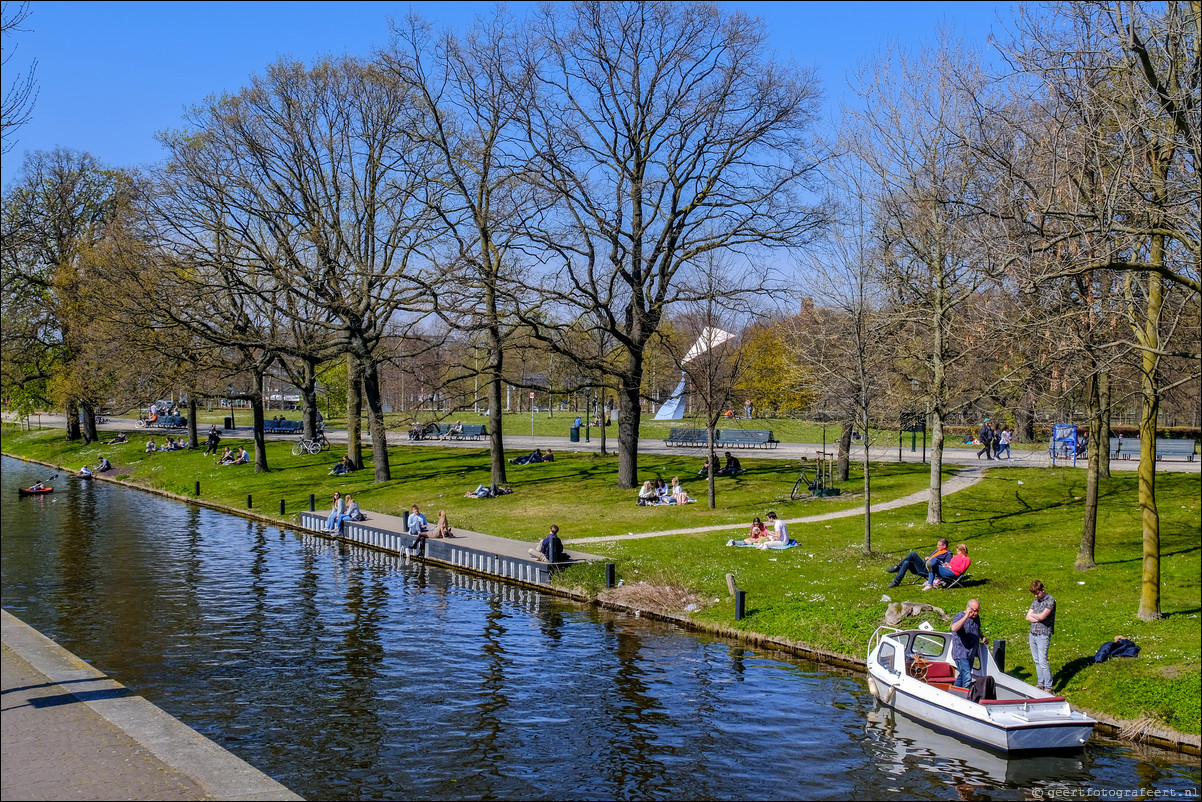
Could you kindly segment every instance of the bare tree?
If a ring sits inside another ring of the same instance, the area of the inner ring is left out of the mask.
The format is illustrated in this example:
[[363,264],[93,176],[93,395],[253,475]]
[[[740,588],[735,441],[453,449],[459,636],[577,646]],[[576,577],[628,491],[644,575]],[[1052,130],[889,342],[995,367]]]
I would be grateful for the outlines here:
[[[2,153],[8,153],[16,144],[15,135],[18,129],[29,121],[36,103],[38,92],[36,81],[37,62],[35,58],[27,69],[17,72],[5,92],[0,109],[0,136],[2,140]],[[28,0],[17,3],[4,1],[0,15],[0,39],[4,53],[0,59],[7,77],[13,74],[13,69],[9,66],[18,48],[11,40],[17,32],[24,30],[22,26],[32,13]]]
[[[981,102],[975,109],[988,126],[997,118],[1016,132],[1007,146],[981,148],[1007,182],[1008,203],[993,210],[1011,228],[1012,260],[1029,260],[1044,267],[1035,280],[1045,282],[1107,269],[1121,272],[1131,323],[1129,342],[1141,353],[1140,501],[1144,548],[1140,619],[1160,617],[1159,520],[1155,495],[1156,430],[1161,398],[1166,390],[1160,364],[1167,357],[1201,358],[1197,337],[1174,343],[1174,288],[1180,288],[1194,305],[1202,287],[1202,191],[1197,174],[1202,154],[1199,131],[1199,86],[1202,75],[1202,9],[1197,2],[1129,3],[1090,2],[1023,10],[1007,53],[1016,68],[1008,84],[1016,100],[1005,106]],[[1182,381],[1195,381],[1195,370]]]
[[[871,488],[869,450],[872,441],[870,425],[879,397],[883,393],[890,355],[883,306],[884,295],[878,283],[882,273],[882,256],[872,235],[865,209],[857,199],[857,180],[866,176],[845,175],[849,201],[842,222],[828,248],[811,258],[809,290],[817,295],[823,306],[793,320],[804,328],[793,333],[793,341],[807,343],[806,354],[819,392],[828,406],[839,411],[842,418],[861,432],[864,522],[863,554],[871,554]],[[850,426],[845,426],[846,441],[840,440],[840,471],[843,481],[847,479],[846,466],[851,438]]]
[[522,146],[520,121],[530,98],[530,69],[521,63],[512,18],[502,9],[489,21],[478,23],[462,41],[449,34],[432,41],[427,28],[412,16],[403,27],[395,28],[393,49],[383,55],[384,63],[413,91],[423,116],[410,135],[433,153],[428,177],[440,186],[430,197],[438,204],[432,210],[445,233],[437,258],[445,263],[444,278],[433,287],[437,311],[459,329],[479,336],[485,355],[482,370],[488,407],[492,485],[506,482],[501,402],[505,371],[505,344],[514,331],[513,314],[518,284],[511,274],[520,267],[515,250],[522,245],[522,220],[537,210],[531,186],[523,180],[529,159]]
[[[538,273],[536,283],[551,306],[567,310],[560,319],[596,324],[624,355],[617,372],[619,413],[619,487],[637,487],[637,454],[645,349],[673,304],[695,298],[677,285],[679,271],[712,250],[802,245],[825,224],[826,214],[803,194],[816,172],[804,135],[816,110],[818,91],[812,72],[783,68],[767,59],[763,23],[704,3],[593,1],[544,8],[530,51],[537,93],[525,120],[534,163],[529,177],[555,206],[531,223],[531,235],[539,244],[538,258],[555,267],[553,274]],[[541,323],[527,319],[564,356],[580,360]],[[760,290],[765,276],[750,273],[728,292]],[[582,368],[594,372],[605,367],[582,359]]]
[[[378,370],[379,349],[388,328],[401,319],[413,323],[429,297],[420,249],[433,235],[427,195],[435,190],[427,179],[426,151],[415,146],[407,133],[413,124],[410,92],[389,70],[350,58],[322,61],[309,68],[296,62],[280,61],[241,92],[193,109],[188,115],[189,129],[163,136],[172,156],[164,177],[168,202],[161,209],[181,257],[220,270],[225,279],[273,307],[264,320],[296,312],[319,335],[319,353],[347,353],[355,361],[368,407],[376,481],[391,478]],[[278,342],[266,346],[276,353]]]
[[962,144],[961,120],[967,120],[967,97],[956,84],[973,79],[975,59],[947,37],[938,46],[913,57],[900,52],[862,72],[858,90],[862,108],[846,112],[845,132],[851,155],[875,181],[865,186],[864,202],[871,215],[870,224],[880,243],[883,285],[888,289],[895,319],[893,333],[903,364],[931,404],[932,449],[927,523],[942,523],[942,465],[946,417],[960,402],[952,382],[956,373],[984,383],[979,364],[986,359],[972,350],[991,347],[984,320],[990,315],[991,260],[987,218],[972,209],[991,188],[971,151]]
[[674,361],[685,376],[692,405],[704,420],[707,434],[707,504],[710,509],[716,508],[716,480],[719,468],[719,459],[715,448],[717,426],[725,411],[733,406],[734,389],[744,371],[747,353],[739,347],[731,330],[739,328],[738,321],[753,318],[745,298],[731,297],[723,290],[734,282],[733,276],[745,268],[741,265],[736,268],[720,254],[711,252],[704,255],[691,291],[699,300],[682,306],[686,313],[674,320],[676,336],[668,345],[675,348]]

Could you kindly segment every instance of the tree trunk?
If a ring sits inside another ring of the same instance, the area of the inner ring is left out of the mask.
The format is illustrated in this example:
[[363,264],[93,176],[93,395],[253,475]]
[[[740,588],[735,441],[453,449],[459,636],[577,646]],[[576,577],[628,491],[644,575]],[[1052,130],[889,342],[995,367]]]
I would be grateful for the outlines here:
[[301,374],[302,379],[299,388],[302,399],[302,417],[303,437],[311,440],[316,438],[317,428],[318,401],[316,390],[316,360],[305,358],[302,363]]
[[[489,440],[492,488],[494,492],[500,486],[507,482],[507,464],[505,458],[501,407],[503,391],[503,378],[504,350],[500,327],[494,323],[488,327],[488,363],[486,368],[488,372],[487,396],[488,400]],[[488,287],[490,303],[495,307],[490,288]]]
[[850,451],[852,439],[852,433],[854,426],[854,420],[850,418],[842,423],[841,433],[838,443],[836,482],[845,482],[849,480]]
[[1025,443],[1031,443],[1035,441],[1035,424],[1034,403],[1033,399],[1029,397],[1024,397],[1022,405],[1016,412],[1016,439]]
[[868,416],[866,411],[863,416],[863,442],[864,446],[863,469],[863,506],[864,532],[863,553],[867,555],[872,555],[871,540],[871,501],[870,478],[870,461],[869,457],[870,441],[868,434]]
[[1112,434],[1110,425],[1111,419],[1112,398],[1110,382],[1110,374],[1108,369],[1102,369],[1097,373],[1098,383],[1099,413],[1101,417],[1100,425],[1099,460],[1098,474],[1100,479],[1111,479],[1109,445]]
[[943,524],[941,487],[942,475],[942,460],[944,444],[943,414],[941,408],[933,416],[931,454],[930,476],[929,483],[930,492],[926,523],[931,524]]
[[82,437],[84,446],[89,445],[97,440],[96,421],[95,411],[91,403],[85,400],[80,400],[80,412]]
[[66,438],[69,442],[81,439],[81,430],[79,418],[79,408],[77,399],[69,399],[66,405]]
[[195,449],[199,448],[199,432],[197,420],[197,414],[198,410],[195,393],[189,390],[188,397],[188,429],[189,449]]
[[1099,456],[1105,449],[1101,448],[1102,432],[1102,413],[1099,391],[1099,377],[1096,372],[1088,381],[1087,399],[1089,416],[1089,443],[1087,449],[1087,483],[1082,534],[1078,552],[1074,565],[1077,570],[1084,571],[1095,567],[1095,545],[1100,461]]
[[707,422],[707,450],[708,456],[707,460],[708,468],[706,480],[707,484],[707,493],[708,509],[716,509],[716,476],[717,470],[715,444],[715,432],[716,422],[711,420]]
[[363,361],[362,365],[364,394],[369,408],[369,428],[373,451],[374,478],[377,483],[388,482],[391,478],[387,436],[377,365],[374,359],[369,357]]
[[622,489],[631,489],[639,487],[637,458],[641,409],[639,398],[642,376],[642,352],[628,351],[626,369],[621,379],[621,386],[619,396],[619,420],[618,443],[619,458],[618,487]]
[[[1141,589],[1138,617],[1143,621],[1161,618],[1160,597],[1160,543],[1159,520],[1155,491],[1156,434],[1159,405],[1159,385],[1158,378],[1159,356],[1155,349],[1159,347],[1159,328],[1162,303],[1163,278],[1153,273],[1148,276],[1148,304],[1140,338],[1142,350],[1142,366],[1141,385],[1142,403],[1140,423],[1139,501],[1143,538],[1143,551]],[[1163,251],[1157,247],[1158,237],[1153,237],[1153,261],[1158,251],[1163,263]]]
[[358,361],[353,354],[347,354],[348,379],[347,392],[347,428],[348,438],[347,453],[350,460],[356,468],[362,467],[361,422],[362,404],[362,397],[361,374]]
[[267,459],[264,426],[265,417],[264,410],[264,374],[257,370],[254,374],[254,391],[251,397],[253,420],[253,434],[255,453],[255,473],[267,472],[269,468]]

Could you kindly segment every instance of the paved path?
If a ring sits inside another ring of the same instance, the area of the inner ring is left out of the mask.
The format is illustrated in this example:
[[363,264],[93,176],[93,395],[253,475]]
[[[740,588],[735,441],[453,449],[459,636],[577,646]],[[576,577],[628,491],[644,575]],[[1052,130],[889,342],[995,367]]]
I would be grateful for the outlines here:
[[[950,443],[943,452],[944,464],[999,468],[1022,467],[1052,467],[1048,450],[1014,450],[1012,460],[989,461],[977,457],[978,447],[961,447]],[[600,452],[601,438],[594,436],[590,442],[571,442],[569,437],[536,436],[507,434],[504,441],[508,451],[528,452],[538,448],[567,452]],[[735,449],[742,458],[814,459],[824,446],[818,443],[781,443],[777,449]],[[913,452],[908,437],[900,449],[896,444],[870,447],[870,461],[920,463],[930,459],[930,448],[924,452],[920,441]],[[696,456],[698,468],[704,459],[704,449],[664,445],[662,439],[640,438],[639,454],[662,454]],[[423,447],[475,447],[487,449],[487,441],[447,441],[441,440],[409,441],[405,431],[388,432],[390,445],[409,445]],[[1182,459],[1157,461],[1157,471],[1202,473],[1202,458],[1189,462]],[[137,421],[133,419],[109,418],[108,423],[97,426],[99,430],[137,432]],[[62,414],[44,413],[29,419],[34,427],[63,427],[66,421]],[[1135,471],[1140,463],[1137,458],[1129,460],[1110,460],[1112,471]],[[347,442],[347,431],[326,429],[326,435],[333,443]],[[224,432],[222,436],[245,439],[252,437],[250,427],[242,426],[232,433]],[[607,439],[607,452],[616,454],[618,441],[612,436]],[[854,445],[851,458],[857,462],[862,456],[862,446]],[[295,440],[297,436],[281,435],[266,435],[267,439]],[[159,437],[172,434],[172,430],[147,430]],[[838,444],[831,442],[824,447],[828,452],[834,452]],[[1072,462],[1057,459],[1057,466],[1072,466]],[[201,427],[202,442],[208,424]],[[1085,467],[1084,459],[1076,461],[1078,467]],[[568,428],[568,419],[564,419],[564,430]],[[6,414],[5,420],[13,420],[13,416]],[[365,442],[370,442],[364,431]],[[174,430],[177,435],[184,430]]]
[[[749,527],[747,523],[705,526],[694,528],[637,533],[630,533],[623,535],[581,538],[564,540],[564,544],[575,544],[618,541],[671,535],[694,534],[719,531],[745,530]],[[983,468],[964,468],[943,483],[942,491],[943,497],[959,491],[978,483],[983,477]],[[907,496],[871,505],[871,512],[877,512],[927,502],[930,495],[929,488]],[[815,515],[784,520],[788,524],[802,524],[819,522],[833,519],[863,515],[862,506]]]
[[2,683],[3,704],[0,719],[0,777],[4,800],[296,800],[300,797],[60,647],[3,610]]

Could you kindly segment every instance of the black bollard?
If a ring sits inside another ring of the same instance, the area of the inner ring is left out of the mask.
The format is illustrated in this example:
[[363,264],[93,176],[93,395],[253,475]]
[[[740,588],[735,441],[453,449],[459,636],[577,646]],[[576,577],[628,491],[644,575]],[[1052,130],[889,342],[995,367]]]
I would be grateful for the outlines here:
[[605,563],[605,586],[607,589],[615,587],[615,565],[612,563]]
[[281,499],[279,504],[280,510],[280,514],[283,515],[285,514],[285,500]]
[[198,496],[200,495],[200,485],[199,481],[195,481],[195,495]]
[[743,619],[745,612],[745,605],[746,591],[742,590],[736,590],[735,597],[735,620],[738,621]]
[[309,496],[309,511],[311,512],[315,511],[315,495],[311,493]]
[[996,671],[1003,674],[1005,670],[1006,650],[1006,641],[1001,639],[994,639],[991,648],[991,653]]
[[250,509],[253,507],[252,499],[252,495],[248,493],[247,500],[247,508]]

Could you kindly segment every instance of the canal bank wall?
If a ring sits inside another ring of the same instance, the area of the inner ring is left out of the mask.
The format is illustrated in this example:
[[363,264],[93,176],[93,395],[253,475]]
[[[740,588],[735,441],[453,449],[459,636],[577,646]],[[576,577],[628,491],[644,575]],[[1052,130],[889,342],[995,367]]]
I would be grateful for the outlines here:
[[[294,522],[286,522],[255,511],[207,501],[202,498],[186,496],[96,475],[92,481],[105,481],[283,528],[304,536],[336,541],[472,574],[493,580],[531,588],[582,604],[647,619],[670,623],[690,631],[702,633],[807,660],[860,675],[867,675],[867,666],[865,658],[822,649],[803,642],[695,620],[681,615],[641,607],[595,596],[551,584],[546,573],[531,576],[509,575],[499,561],[444,559],[423,555],[402,546],[410,540],[392,541],[352,540],[313,528],[314,523],[324,524],[325,516],[306,511],[296,514]],[[1182,733],[1144,721],[1123,720],[1099,712],[1072,706],[1076,710],[1096,719],[1095,731],[1102,735],[1134,743],[1138,743],[1194,756],[1202,755],[1202,736]],[[4,452],[4,456],[44,466],[66,474],[75,473],[68,468]],[[524,551],[530,544],[505,541]],[[505,540],[485,535],[490,539]]]
[[5,610],[2,615],[4,715],[2,721],[3,784],[5,798],[23,799],[284,800],[303,799],[279,783],[104,674]]

